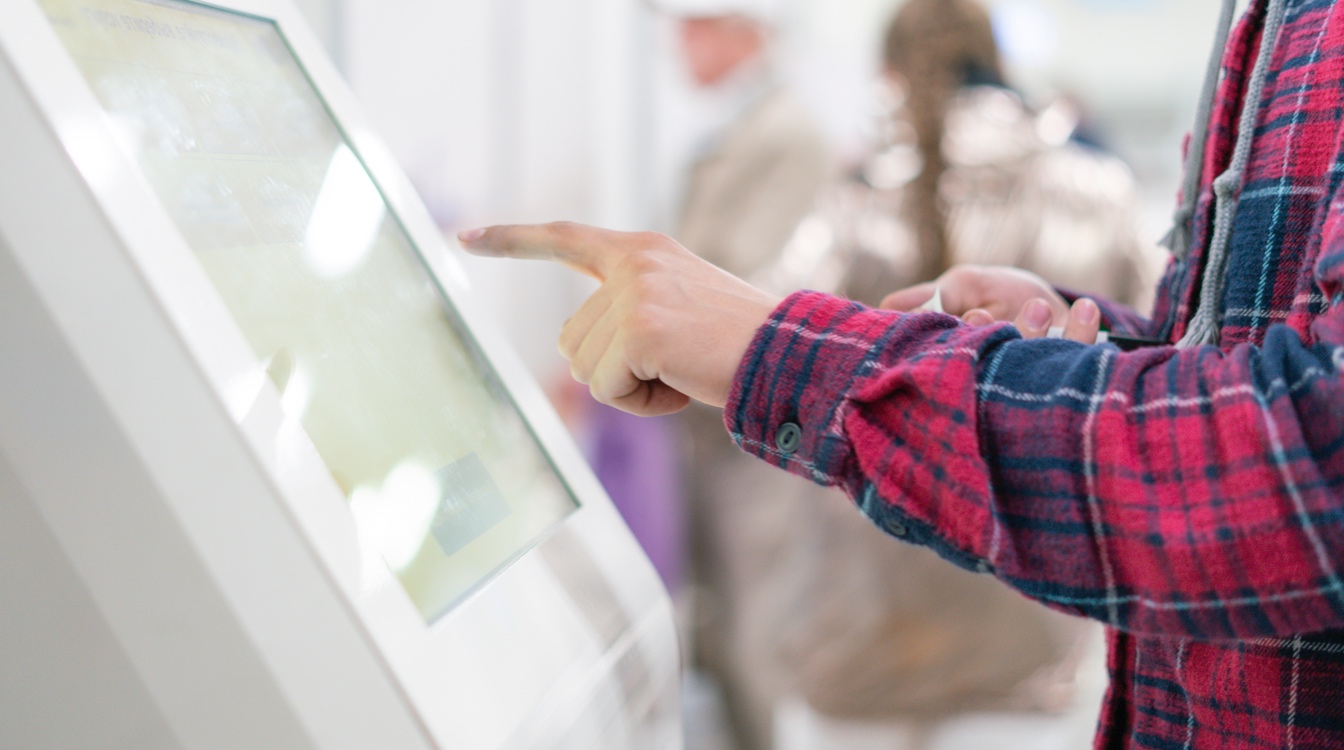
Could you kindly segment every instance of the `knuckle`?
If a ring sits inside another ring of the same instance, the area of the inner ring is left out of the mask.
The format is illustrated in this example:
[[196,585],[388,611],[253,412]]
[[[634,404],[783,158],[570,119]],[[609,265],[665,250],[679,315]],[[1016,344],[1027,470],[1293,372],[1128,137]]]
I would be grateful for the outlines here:
[[557,345],[559,352],[567,359],[573,359],[578,347],[581,338],[567,322],[561,330]]
[[945,291],[955,292],[973,286],[978,276],[978,272],[975,267],[963,264],[955,266],[946,271],[938,280],[938,286]]
[[989,272],[985,266],[970,264],[962,264],[955,267],[948,272],[956,283],[967,285],[978,285],[984,283]]
[[564,242],[576,240],[581,233],[582,226],[576,222],[568,221],[556,221],[544,225],[543,229],[549,234],[557,240]]
[[571,377],[576,381],[586,385],[590,384],[593,378],[593,370],[577,358],[570,361],[570,369]]
[[655,272],[647,272],[638,275],[631,281],[630,286],[631,291],[640,302],[646,302],[657,297],[664,285]]
[[620,392],[620,380],[601,372],[595,372],[589,384],[589,390],[595,400],[605,405],[614,406],[624,394]]
[[617,270],[631,280],[632,288],[642,292],[649,291],[649,285],[651,277],[663,270],[664,264],[655,254],[641,250],[626,254],[621,260]]
[[669,251],[680,246],[670,237],[661,233],[647,231],[638,233],[636,237],[637,244],[641,247],[662,251]]

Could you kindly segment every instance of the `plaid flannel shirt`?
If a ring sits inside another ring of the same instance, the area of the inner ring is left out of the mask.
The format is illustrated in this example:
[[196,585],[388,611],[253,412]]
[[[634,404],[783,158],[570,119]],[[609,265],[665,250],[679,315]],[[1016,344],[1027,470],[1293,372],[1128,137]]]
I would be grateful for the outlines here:
[[[724,417],[742,449],[816,482],[843,487],[867,516],[893,536],[930,547],[958,565],[994,575],[1030,598],[1109,625],[1111,685],[1098,731],[1097,748],[1344,748],[1344,280],[1344,0],[1293,0],[1276,44],[1233,233],[1219,347],[1157,347],[1124,353],[1112,346],[1022,338],[1007,324],[972,329],[941,313],[884,313],[815,292],[790,296],[759,331],[740,367]],[[1265,3],[1255,0],[1230,39],[1210,135],[1190,257],[1169,266],[1152,319],[1103,303],[1109,326],[1174,342],[1182,335],[1196,300],[1212,219],[1212,179],[1229,164],[1245,82],[1260,42]]]

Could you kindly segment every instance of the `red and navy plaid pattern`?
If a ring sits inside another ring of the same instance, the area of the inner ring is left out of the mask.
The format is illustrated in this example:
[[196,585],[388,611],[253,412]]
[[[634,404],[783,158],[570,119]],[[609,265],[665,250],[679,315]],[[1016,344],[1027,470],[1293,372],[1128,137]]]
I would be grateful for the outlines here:
[[[725,415],[727,426],[743,449],[816,482],[843,487],[871,519],[894,536],[931,547],[956,564],[995,575],[1030,598],[1110,625],[1112,682],[1095,745],[1099,748],[1344,748],[1344,296],[1344,2],[1296,0],[1289,7],[1260,109],[1250,165],[1234,230],[1223,311],[1222,348],[1120,350],[1056,340],[1022,340],[1010,325],[971,329],[940,313],[889,314],[809,291],[790,296],[761,329],[742,364]],[[1182,334],[1198,298],[1201,266],[1212,223],[1212,178],[1228,165],[1246,77],[1260,41],[1264,2],[1256,0],[1229,43],[1195,226],[1195,248],[1186,262],[1172,262],[1152,321],[1104,304],[1111,325],[1176,341]],[[786,424],[802,426],[800,442]]]

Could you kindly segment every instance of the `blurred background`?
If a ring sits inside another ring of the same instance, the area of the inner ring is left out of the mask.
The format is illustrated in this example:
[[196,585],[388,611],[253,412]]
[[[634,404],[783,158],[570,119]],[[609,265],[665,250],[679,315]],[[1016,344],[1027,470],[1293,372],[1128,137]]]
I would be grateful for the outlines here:
[[[724,100],[696,84],[685,61],[683,31],[676,18],[639,0],[297,0],[360,99],[372,124],[398,158],[446,235],[481,224],[548,222],[561,219],[616,228],[677,232],[681,226],[692,167],[724,131]],[[1180,175],[1181,143],[1193,119],[1219,7],[1215,0],[984,0],[1006,80],[1033,116],[1066,102],[1074,139],[1127,165],[1133,194],[1132,231],[1142,242],[1134,257],[1143,284],[1152,285],[1165,261],[1155,243],[1167,228]],[[1088,629],[1067,668],[1078,668],[1077,687],[1055,725],[1019,731],[1040,741],[1011,741],[1012,715],[974,716],[951,740],[867,720],[828,722],[805,697],[770,698],[765,718],[753,717],[734,687],[688,655],[687,746],[692,750],[953,749],[1087,747],[1104,681],[1099,633]],[[876,150],[891,144],[891,90],[881,85],[884,33],[901,0],[784,0],[772,4],[770,66],[806,109],[840,176],[864,172]],[[567,418],[586,408],[558,386],[568,368],[554,348],[560,326],[593,288],[591,282],[545,263],[503,263],[463,257],[480,305],[499,322],[538,379],[550,386]],[[683,552],[651,550],[679,606],[691,656],[698,619],[718,606],[695,597],[695,572],[683,574]],[[676,544],[699,544],[693,516]],[[619,506],[623,500],[598,465]],[[845,212],[820,212],[833,223]],[[602,441],[580,434],[588,449]],[[654,531],[635,529],[647,544]]]
[[[674,24],[640,0],[297,0],[364,105],[366,112],[446,230],[496,222],[528,222],[566,219],[618,228],[671,230],[675,224],[688,163],[712,116],[684,70]],[[1216,0],[984,0],[992,11],[1009,78],[1029,99],[1042,103],[1064,92],[1082,103],[1099,132],[1134,171],[1144,197],[1146,229],[1155,240],[1165,231],[1178,181],[1181,139],[1189,128],[1218,9]],[[872,137],[873,94],[883,30],[900,0],[786,0],[777,55],[788,78],[811,107],[839,156],[856,160]],[[471,274],[536,373],[551,373],[558,365],[553,334],[588,288],[579,279],[541,264],[522,269],[472,261]]]

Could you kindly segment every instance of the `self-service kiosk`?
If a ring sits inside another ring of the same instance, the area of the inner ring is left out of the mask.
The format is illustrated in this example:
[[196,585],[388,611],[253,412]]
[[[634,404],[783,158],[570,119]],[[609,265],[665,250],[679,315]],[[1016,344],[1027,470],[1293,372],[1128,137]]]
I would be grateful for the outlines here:
[[291,6],[262,0],[0,0],[0,748],[408,748],[679,748],[678,650],[669,600],[652,569],[539,392],[500,338],[464,304],[469,286],[404,178],[364,124],[350,95]]

